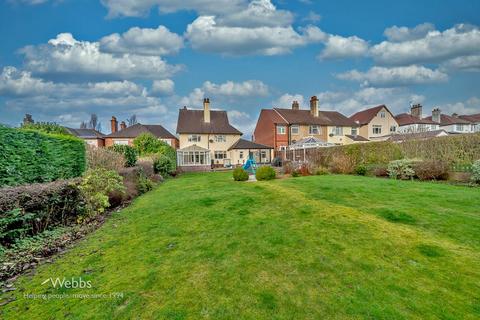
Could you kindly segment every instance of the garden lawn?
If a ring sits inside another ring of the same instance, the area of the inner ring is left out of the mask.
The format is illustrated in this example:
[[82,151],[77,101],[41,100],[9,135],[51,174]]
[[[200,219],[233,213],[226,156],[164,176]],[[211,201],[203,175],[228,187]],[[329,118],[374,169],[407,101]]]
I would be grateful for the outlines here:
[[[480,189],[437,184],[350,176],[316,176],[260,182],[233,182],[230,172],[186,175],[168,181],[149,193],[139,198],[129,207],[113,215],[104,226],[50,264],[41,265],[33,276],[21,276],[15,284],[17,290],[3,295],[4,299],[13,296],[17,299],[2,307],[0,319],[310,319],[342,318],[397,319],[479,319],[480,313]],[[81,278],[92,283],[92,289],[56,289],[42,282],[51,277]],[[56,293],[107,294],[103,297],[50,299],[46,300],[26,298],[25,294],[52,294]]]

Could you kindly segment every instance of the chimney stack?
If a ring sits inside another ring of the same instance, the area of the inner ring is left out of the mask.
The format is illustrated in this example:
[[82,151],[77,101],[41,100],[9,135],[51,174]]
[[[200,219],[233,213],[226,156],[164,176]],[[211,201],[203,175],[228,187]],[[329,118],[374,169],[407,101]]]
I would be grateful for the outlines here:
[[440,123],[441,121],[441,110],[438,108],[436,108],[432,110],[432,121],[437,122],[435,123]]
[[118,131],[118,123],[116,117],[112,116],[111,123],[111,133],[114,133]]
[[120,130],[122,130],[126,129],[127,126],[125,122],[126,121],[122,121],[120,124]]
[[422,105],[420,104],[416,104],[411,106],[411,114],[412,116],[417,118],[420,119],[422,118]]
[[299,110],[299,105],[298,101],[293,101],[292,104],[292,110]]
[[210,110],[209,105],[210,103],[209,98],[204,98],[203,102],[204,112],[204,122],[206,123],[210,123]]
[[311,114],[315,117],[318,117],[319,115],[319,101],[317,97],[316,96],[312,96],[310,100],[310,110]]
[[454,113],[453,112],[452,117],[457,118],[460,116],[456,113]]

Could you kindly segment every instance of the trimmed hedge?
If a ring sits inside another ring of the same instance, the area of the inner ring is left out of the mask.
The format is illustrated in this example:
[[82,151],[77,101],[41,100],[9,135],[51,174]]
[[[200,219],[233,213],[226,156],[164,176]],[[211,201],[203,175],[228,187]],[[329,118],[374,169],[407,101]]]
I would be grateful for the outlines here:
[[29,183],[49,182],[61,179],[67,179],[77,177],[83,174],[86,166],[85,145],[82,140],[72,136],[63,135],[47,134],[36,131],[5,128],[0,128],[0,186],[11,186]]

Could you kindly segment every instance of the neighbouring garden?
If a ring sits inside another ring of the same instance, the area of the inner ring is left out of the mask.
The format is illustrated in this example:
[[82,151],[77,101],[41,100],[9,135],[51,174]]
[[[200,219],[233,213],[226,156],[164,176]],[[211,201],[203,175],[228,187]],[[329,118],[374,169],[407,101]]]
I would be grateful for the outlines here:
[[[135,200],[129,207],[116,212],[97,230],[49,264],[41,264],[34,273],[22,276],[12,283],[16,290],[2,294],[1,319],[115,319],[315,319],[338,318],[396,319],[429,318],[454,319],[479,319],[480,310],[480,189],[446,184],[346,175],[325,175],[242,183],[233,180],[231,172],[219,173],[185,174],[175,179],[170,179],[152,191]],[[56,288],[41,284],[50,277],[79,277],[92,283],[92,288]],[[48,295],[81,294],[105,294],[93,299],[67,296],[63,298]]]
[[35,123],[16,129],[0,127],[0,282],[19,273],[35,267],[41,261],[71,244],[103,223],[106,217],[112,210],[126,206],[136,197],[151,190],[166,178],[176,174],[175,150],[150,134],[142,134],[133,141],[133,146],[117,145],[107,148],[91,148],[83,141],[73,136],[64,128],[52,123]]

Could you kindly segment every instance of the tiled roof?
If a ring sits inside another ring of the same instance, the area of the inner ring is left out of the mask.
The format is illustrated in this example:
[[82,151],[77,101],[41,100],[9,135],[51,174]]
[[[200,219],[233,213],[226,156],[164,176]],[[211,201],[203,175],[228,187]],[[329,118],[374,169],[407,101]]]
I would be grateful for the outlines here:
[[189,110],[184,108],[179,110],[179,115],[177,125],[177,133],[206,134],[210,133],[223,134],[242,134],[241,132],[231,125],[230,125],[226,111],[210,111],[210,123],[205,123],[203,119],[203,110]]
[[228,150],[237,149],[273,149],[272,147],[250,141],[243,139],[239,139],[238,141],[231,146]]
[[378,113],[378,112],[384,108],[391,114],[391,113],[385,105],[381,105],[379,106],[360,111],[356,113],[349,118],[356,122],[357,122],[361,125],[364,125],[369,123]]
[[[455,117],[443,114],[441,114],[440,125],[445,126],[445,125],[460,124],[470,124],[470,121],[465,120],[459,117]],[[428,117],[424,118],[432,121],[432,117],[430,116]]]
[[473,123],[480,123],[480,113],[476,114],[468,115],[460,115],[459,118],[469,121]]
[[396,116],[395,115],[395,120],[396,120],[399,126],[409,125],[414,124],[438,124],[430,119],[416,117],[406,113],[403,113]]
[[370,140],[362,136],[358,135],[344,135],[354,141],[361,142],[366,141],[370,141]]
[[72,134],[80,138],[89,139],[102,139],[106,136],[105,135],[98,131],[93,129],[78,129],[70,128],[66,127],[67,130]]
[[297,110],[289,109],[273,108],[277,113],[290,124],[318,125],[345,126],[357,126],[355,122],[346,117],[340,113],[335,111],[319,111],[319,116],[317,117],[313,116],[309,110]]
[[167,130],[161,125],[150,125],[136,124],[119,131],[118,131],[107,136],[107,137],[112,138],[134,138],[138,136],[143,133],[150,133],[158,138],[169,139],[176,139],[176,137]]

